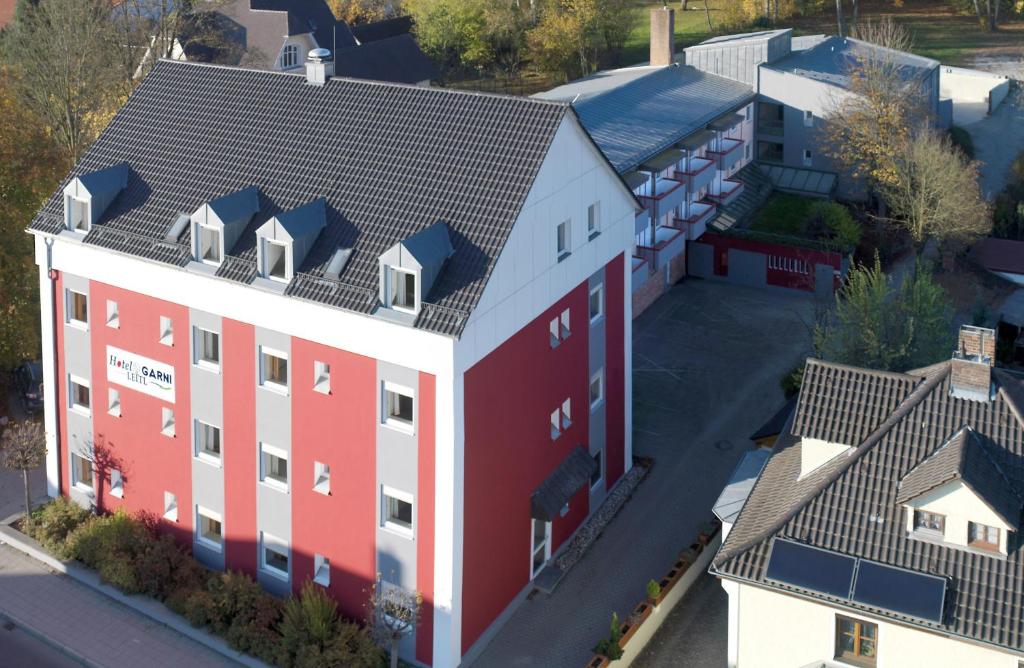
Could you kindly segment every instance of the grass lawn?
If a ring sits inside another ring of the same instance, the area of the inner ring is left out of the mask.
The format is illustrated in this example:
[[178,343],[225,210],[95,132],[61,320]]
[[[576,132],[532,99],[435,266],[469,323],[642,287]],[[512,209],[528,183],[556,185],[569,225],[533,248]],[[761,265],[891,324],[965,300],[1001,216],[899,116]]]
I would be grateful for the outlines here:
[[752,230],[769,233],[793,236],[803,236],[810,208],[817,200],[790,194],[777,192],[772,195],[757,214],[748,227]]

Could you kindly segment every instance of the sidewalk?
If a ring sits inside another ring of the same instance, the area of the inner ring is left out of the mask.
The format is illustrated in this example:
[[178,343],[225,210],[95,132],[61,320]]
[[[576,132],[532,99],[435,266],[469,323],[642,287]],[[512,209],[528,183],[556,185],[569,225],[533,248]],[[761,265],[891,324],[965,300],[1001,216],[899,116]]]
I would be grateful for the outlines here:
[[232,666],[237,665],[171,630],[80,584],[65,576],[54,573],[38,562],[6,545],[0,544],[0,613],[10,618],[19,625],[43,637],[51,644],[93,666],[144,666],[148,668],[196,668]]

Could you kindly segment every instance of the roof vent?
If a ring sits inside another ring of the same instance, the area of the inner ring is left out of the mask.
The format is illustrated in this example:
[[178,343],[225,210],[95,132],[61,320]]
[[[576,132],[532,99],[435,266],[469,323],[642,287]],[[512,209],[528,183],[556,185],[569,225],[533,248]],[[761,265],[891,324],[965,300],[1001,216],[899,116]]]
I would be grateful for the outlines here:
[[317,48],[309,51],[306,62],[306,73],[307,83],[311,85],[321,86],[325,84],[327,80],[334,76],[334,62],[330,50],[323,48]]
[[957,350],[954,353],[951,365],[951,394],[956,397],[981,401],[988,401],[991,396],[991,369],[994,364],[995,352],[995,333],[993,329],[963,325],[960,330]]

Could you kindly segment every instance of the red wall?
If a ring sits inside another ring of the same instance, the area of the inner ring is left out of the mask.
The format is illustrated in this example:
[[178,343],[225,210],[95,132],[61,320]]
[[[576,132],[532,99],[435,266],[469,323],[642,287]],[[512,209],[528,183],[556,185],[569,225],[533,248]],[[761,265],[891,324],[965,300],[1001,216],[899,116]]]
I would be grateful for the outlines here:
[[[808,264],[810,272],[806,274],[768,268],[766,274],[766,281],[768,285],[811,291],[815,291],[815,264],[827,264],[837,271],[841,269],[842,257],[839,253],[781,244],[769,243],[740,237],[716,234],[712,232],[707,232],[700,237],[700,242],[712,245],[714,249],[714,273],[719,276],[728,276],[727,254],[730,248],[770,255],[801,260]],[[840,280],[835,278],[833,290],[838,288]]]
[[223,411],[222,453],[224,477],[224,517],[225,563],[227,568],[255,574],[257,570],[256,488],[257,476],[257,455],[255,425],[255,395],[256,373],[255,331],[252,325],[224,318],[221,325],[221,360]]

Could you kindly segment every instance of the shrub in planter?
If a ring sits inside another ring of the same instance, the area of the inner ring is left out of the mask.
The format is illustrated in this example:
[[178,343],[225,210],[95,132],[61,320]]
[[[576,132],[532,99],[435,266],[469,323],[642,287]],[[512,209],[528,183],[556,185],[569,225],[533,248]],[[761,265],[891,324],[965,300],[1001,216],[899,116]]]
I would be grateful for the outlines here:
[[282,616],[283,603],[273,596],[263,595],[246,614],[235,617],[225,636],[231,647],[254,656],[268,663],[274,663],[278,660],[281,638],[277,628]]
[[647,598],[651,601],[657,600],[661,593],[662,589],[660,585],[652,579],[647,583],[646,588]]
[[29,528],[30,535],[47,549],[63,559],[71,558],[67,543],[67,538],[73,531],[93,517],[91,513],[65,497],[59,497],[39,508],[33,515],[33,520]]
[[291,597],[285,604],[281,623],[279,627],[281,634],[281,655],[278,662],[287,668],[315,668],[339,665],[371,668],[380,665],[383,657],[367,632],[354,623],[342,620],[338,616],[336,602],[327,595],[323,589],[307,581],[298,595]]
[[174,540],[172,536],[164,534],[151,542],[144,553],[136,559],[136,568],[140,591],[161,601],[166,600],[174,592],[180,590],[194,590],[204,586],[209,572],[188,555]]
[[127,594],[137,594],[142,592],[134,559],[128,555],[117,553],[112,553],[100,563],[97,571],[102,581],[107,583]]
[[610,632],[608,636],[600,640],[594,648],[595,653],[603,655],[614,661],[622,657],[623,651],[619,644],[622,637],[622,628],[617,613],[613,612],[610,625]]
[[194,626],[201,627],[209,625],[216,614],[216,605],[213,597],[208,590],[198,589],[200,590],[177,592],[168,598],[167,604],[171,609],[180,614]]
[[144,553],[152,538],[149,530],[122,510],[118,510],[115,514],[99,517],[77,528],[68,538],[70,554],[87,566],[100,571],[102,565],[116,556],[121,555],[133,560]]
[[213,599],[214,607],[210,624],[214,631],[222,635],[227,633],[233,623],[240,617],[250,616],[262,599],[270,597],[250,576],[240,572],[230,572],[217,575],[209,580],[208,590]]

